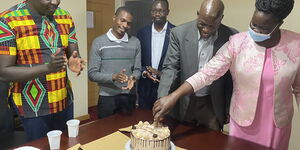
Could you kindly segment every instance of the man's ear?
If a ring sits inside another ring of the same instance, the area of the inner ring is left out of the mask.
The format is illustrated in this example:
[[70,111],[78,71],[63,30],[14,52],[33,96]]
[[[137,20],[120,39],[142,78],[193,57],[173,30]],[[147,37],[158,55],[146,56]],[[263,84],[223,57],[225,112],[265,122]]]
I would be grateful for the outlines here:
[[166,15],[167,17],[169,14],[170,10],[168,8]]
[[115,14],[112,18],[114,22],[115,21],[117,16]]

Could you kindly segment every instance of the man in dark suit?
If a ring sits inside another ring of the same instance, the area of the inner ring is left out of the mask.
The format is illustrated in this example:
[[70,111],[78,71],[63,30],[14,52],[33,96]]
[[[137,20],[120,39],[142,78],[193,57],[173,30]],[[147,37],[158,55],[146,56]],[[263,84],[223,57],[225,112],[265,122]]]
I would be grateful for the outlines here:
[[169,43],[169,34],[171,29],[175,26],[166,20],[169,13],[169,5],[167,0],[154,0],[152,4],[151,14],[153,22],[152,24],[148,25],[143,28],[138,32],[137,36],[140,41],[141,45],[141,50],[142,72],[142,76],[138,83],[138,91],[139,107],[143,109],[152,109],[154,103],[157,98],[157,89],[159,84],[159,80],[161,75],[162,66],[165,56]]
[[[170,44],[163,66],[162,74],[158,90],[158,97],[162,97],[167,95],[171,92],[173,88],[177,89],[176,85],[180,85],[189,77],[198,71],[206,63],[213,57],[221,46],[228,41],[229,37],[230,36],[237,32],[237,31],[222,24],[224,6],[221,0],[204,0],[197,14],[198,15],[197,19],[179,26],[173,29],[170,35]],[[176,116],[178,120],[190,122],[200,126],[208,127],[214,130],[221,130],[229,112],[229,108],[232,91],[232,81],[229,71],[223,77],[212,83],[212,85],[205,87],[194,94],[182,98],[172,112],[171,115]]]

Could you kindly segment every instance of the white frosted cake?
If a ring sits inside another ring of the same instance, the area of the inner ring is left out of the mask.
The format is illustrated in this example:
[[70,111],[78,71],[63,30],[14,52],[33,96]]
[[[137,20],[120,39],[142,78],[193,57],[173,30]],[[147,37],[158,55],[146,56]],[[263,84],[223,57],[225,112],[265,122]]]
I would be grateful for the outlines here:
[[168,127],[153,127],[155,126],[148,123],[150,122],[144,122],[140,121],[140,122],[132,127],[131,136],[131,145],[130,145],[132,150],[169,150],[170,148],[170,131]]

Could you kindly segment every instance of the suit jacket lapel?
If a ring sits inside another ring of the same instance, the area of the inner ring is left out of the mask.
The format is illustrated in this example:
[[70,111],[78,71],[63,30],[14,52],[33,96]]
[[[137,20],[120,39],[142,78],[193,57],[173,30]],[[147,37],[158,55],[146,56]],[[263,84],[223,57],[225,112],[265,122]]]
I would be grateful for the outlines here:
[[223,25],[221,24],[218,30],[218,37],[217,38],[214,43],[213,50],[213,57],[219,49],[220,49],[223,44],[225,44],[224,39],[225,41],[225,36],[219,36],[220,35],[224,35]]
[[194,73],[196,71],[198,71],[198,61],[199,63],[198,54],[198,29],[196,23],[196,21],[194,21],[194,26],[193,24],[192,30],[190,30],[185,39],[185,46],[184,51],[191,51],[186,53],[188,59],[191,59],[187,62],[192,62],[188,65],[192,65],[190,66],[186,66],[184,67],[189,67],[193,68],[190,70]]
[[146,53],[145,51],[147,57],[145,58],[147,58],[147,62],[146,64],[150,66],[152,66],[152,26],[151,24],[147,30],[145,37],[146,36],[145,40],[146,38],[146,47],[145,45],[146,49]]
[[168,24],[165,36],[164,43],[161,56],[158,69],[159,70],[163,69],[161,68],[166,54],[169,44],[169,38],[170,38],[169,36],[171,28],[171,24],[169,22]]

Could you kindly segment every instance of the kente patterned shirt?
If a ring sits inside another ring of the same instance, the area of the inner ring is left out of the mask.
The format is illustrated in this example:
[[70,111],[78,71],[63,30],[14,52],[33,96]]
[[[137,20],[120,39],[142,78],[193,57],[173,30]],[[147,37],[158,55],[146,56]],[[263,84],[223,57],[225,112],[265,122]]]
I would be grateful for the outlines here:
[[[73,43],[77,44],[76,34],[73,20],[68,12],[60,8],[58,8],[52,16],[41,16],[35,12],[31,12],[25,1],[1,13],[0,14],[0,55],[5,55],[16,56],[16,66],[29,67],[33,67],[39,65],[46,64],[51,61],[51,55],[56,53],[57,48],[62,48],[62,51],[57,55],[66,55],[65,51],[69,44]],[[48,74],[27,82],[14,82],[11,93],[15,105],[18,109],[19,115],[23,116],[27,118],[48,115],[64,110],[68,105],[72,104],[73,96],[70,83],[68,79],[66,70],[64,69],[58,72]]]

